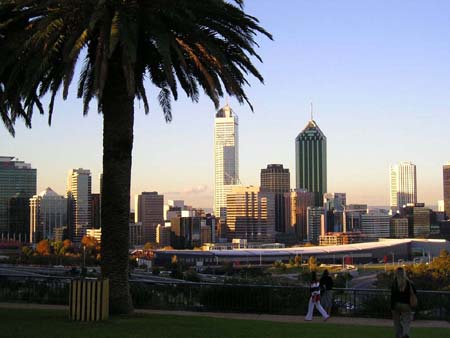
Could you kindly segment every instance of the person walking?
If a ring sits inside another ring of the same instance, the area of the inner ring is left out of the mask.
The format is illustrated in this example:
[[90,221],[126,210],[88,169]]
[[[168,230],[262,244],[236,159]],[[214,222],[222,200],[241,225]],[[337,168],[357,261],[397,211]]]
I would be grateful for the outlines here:
[[333,299],[333,280],[329,273],[327,269],[325,269],[320,280],[320,302],[322,306],[326,311],[329,315],[331,315]]
[[320,284],[318,280],[317,279],[316,273],[314,270],[311,274],[310,293],[310,297],[308,306],[308,310],[307,314],[305,318],[306,321],[311,321],[313,317],[314,306],[315,307],[316,307],[323,317],[325,322],[330,316],[327,313],[322,306],[320,302]]
[[392,312],[396,338],[409,338],[410,330],[410,325],[412,318],[412,307],[416,307],[417,303],[416,290],[412,282],[407,278],[405,270],[400,267],[396,269],[393,283],[391,289],[391,308]]

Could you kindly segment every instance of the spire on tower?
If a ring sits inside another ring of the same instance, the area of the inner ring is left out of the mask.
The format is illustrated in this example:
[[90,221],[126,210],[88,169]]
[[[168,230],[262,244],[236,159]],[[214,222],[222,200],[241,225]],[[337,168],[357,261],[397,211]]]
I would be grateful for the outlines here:
[[313,104],[314,103],[310,102],[310,106],[311,108],[310,113],[311,117],[310,120],[313,121]]

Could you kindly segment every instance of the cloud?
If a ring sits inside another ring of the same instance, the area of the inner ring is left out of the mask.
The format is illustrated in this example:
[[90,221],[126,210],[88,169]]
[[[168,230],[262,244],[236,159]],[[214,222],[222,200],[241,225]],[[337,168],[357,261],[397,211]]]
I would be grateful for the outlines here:
[[191,187],[187,187],[185,188],[181,191],[174,191],[164,192],[164,195],[191,195],[202,194],[208,191],[208,186],[206,185],[196,185],[198,186]]

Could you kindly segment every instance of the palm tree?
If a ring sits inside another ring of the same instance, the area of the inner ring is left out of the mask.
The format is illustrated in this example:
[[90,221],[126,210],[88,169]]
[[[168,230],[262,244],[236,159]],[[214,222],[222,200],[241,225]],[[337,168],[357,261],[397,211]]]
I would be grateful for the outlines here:
[[243,11],[244,0],[1,0],[0,5],[0,114],[7,129],[13,136],[15,120],[22,117],[27,127],[31,127],[32,115],[36,108],[42,115],[45,111],[40,99],[49,94],[48,121],[50,125],[56,94],[62,89],[62,97],[66,100],[79,58],[84,59],[79,77],[77,96],[83,99],[83,113],[87,115],[91,98],[97,98],[98,112],[103,114],[104,124],[103,137],[102,246],[102,275],[110,279],[110,312],[125,313],[132,311],[128,280],[128,233],[131,163],[133,141],[134,99],[142,100],[146,114],[150,110],[143,81],[147,79],[160,90],[157,99],[167,122],[171,121],[171,100],[178,98],[179,86],[194,103],[198,101],[201,88],[218,109],[219,100],[225,93],[252,107],[243,89],[248,83],[246,77],[251,74],[263,83],[263,78],[252,63],[251,57],[261,60],[255,51],[257,34],[261,34],[271,39],[271,35],[259,25],[258,20]]

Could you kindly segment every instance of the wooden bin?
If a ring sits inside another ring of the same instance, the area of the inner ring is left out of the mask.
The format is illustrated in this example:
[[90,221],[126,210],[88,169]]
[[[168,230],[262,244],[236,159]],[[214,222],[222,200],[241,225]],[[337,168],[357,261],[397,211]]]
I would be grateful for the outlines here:
[[69,317],[71,320],[82,321],[94,321],[105,320],[109,318],[109,279],[77,279],[71,281],[70,288],[69,311]]

